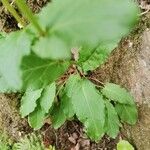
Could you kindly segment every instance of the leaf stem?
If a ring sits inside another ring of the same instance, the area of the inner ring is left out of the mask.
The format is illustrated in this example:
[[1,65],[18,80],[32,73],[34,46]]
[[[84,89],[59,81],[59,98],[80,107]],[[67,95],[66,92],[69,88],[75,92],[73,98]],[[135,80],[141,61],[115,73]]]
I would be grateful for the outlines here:
[[102,85],[103,87],[104,85],[104,83],[95,78],[91,77],[88,77],[89,80],[92,80]]
[[1,0],[4,6],[13,16],[17,21],[19,23],[20,23],[24,28],[25,24],[22,20],[22,19],[18,14],[16,10],[9,4],[8,0]]
[[40,26],[33,14],[32,12],[27,5],[23,0],[17,0],[15,1],[22,14],[23,14],[30,23],[32,23],[32,25],[36,28],[40,35],[44,36],[45,34],[45,33],[41,27]]

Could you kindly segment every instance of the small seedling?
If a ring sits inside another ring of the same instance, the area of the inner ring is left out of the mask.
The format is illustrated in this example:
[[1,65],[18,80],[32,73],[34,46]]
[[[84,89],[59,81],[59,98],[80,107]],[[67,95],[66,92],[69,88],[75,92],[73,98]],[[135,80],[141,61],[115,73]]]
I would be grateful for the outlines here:
[[119,143],[117,145],[117,150],[134,150],[133,146],[127,141],[123,140],[119,141]]

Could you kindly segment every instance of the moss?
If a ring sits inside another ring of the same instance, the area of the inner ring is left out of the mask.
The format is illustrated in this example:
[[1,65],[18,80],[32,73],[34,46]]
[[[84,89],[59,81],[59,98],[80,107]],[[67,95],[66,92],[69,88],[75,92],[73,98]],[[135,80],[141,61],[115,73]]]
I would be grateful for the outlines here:
[[10,150],[12,146],[12,144],[11,139],[10,141],[5,133],[2,133],[2,131],[0,131],[0,150]]

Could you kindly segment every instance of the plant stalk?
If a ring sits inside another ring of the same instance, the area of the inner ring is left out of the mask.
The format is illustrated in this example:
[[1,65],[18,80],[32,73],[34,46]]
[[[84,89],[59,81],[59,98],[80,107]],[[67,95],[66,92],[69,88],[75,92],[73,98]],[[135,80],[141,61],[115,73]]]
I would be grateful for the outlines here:
[[19,23],[20,23],[24,28],[25,24],[22,20],[22,19],[18,14],[16,10],[12,7],[8,1],[9,0],[1,0],[3,5],[4,5],[4,6],[13,16],[17,21]]
[[20,10],[21,12],[30,23],[32,23],[32,25],[36,28],[40,35],[44,36],[45,34],[45,33],[42,29],[34,16],[32,12],[24,1],[25,0],[16,0],[15,2]]

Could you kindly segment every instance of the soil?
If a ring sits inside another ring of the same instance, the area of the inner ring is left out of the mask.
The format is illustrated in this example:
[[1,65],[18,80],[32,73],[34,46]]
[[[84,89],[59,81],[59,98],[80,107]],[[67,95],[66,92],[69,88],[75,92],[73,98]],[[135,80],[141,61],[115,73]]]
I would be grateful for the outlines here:
[[2,132],[7,133],[8,137],[13,141],[17,141],[23,136],[27,133],[30,133],[32,130],[28,125],[27,121],[25,119],[21,119],[19,113],[18,114],[19,102],[19,98],[20,96],[16,94],[17,95],[10,95],[0,94],[0,131],[4,131]]
[[[43,140],[46,146],[50,144],[55,145],[57,150],[111,150],[116,149],[116,143],[121,139],[126,139],[130,142],[139,150],[150,150],[150,121],[149,117],[150,111],[150,77],[148,76],[150,73],[150,44],[150,30],[149,32],[150,24],[150,13],[146,13],[145,15],[142,15],[139,25],[136,28],[130,35],[122,40],[119,45],[114,51],[108,61],[100,68],[92,72],[91,76],[103,82],[111,81],[111,82],[119,84],[127,88],[131,91],[135,98],[139,111],[139,119],[137,125],[132,127],[125,125],[121,132],[116,139],[110,139],[109,137],[105,136],[102,140],[97,143],[90,141],[86,136],[82,124],[77,121],[69,121],[64,124],[59,130],[54,130],[51,125],[47,124],[38,132],[43,135]],[[8,95],[0,94],[0,130],[7,133],[13,141],[17,141],[21,137],[28,133],[33,132],[31,128],[28,125],[26,119],[21,119],[18,112],[20,95]],[[0,31],[10,32],[18,29],[17,23],[13,17],[0,5]],[[35,13],[39,12],[42,7],[47,3],[47,0],[27,0],[30,7]],[[139,4],[143,6],[143,11],[146,11],[149,5],[149,1],[139,0]]]

